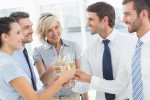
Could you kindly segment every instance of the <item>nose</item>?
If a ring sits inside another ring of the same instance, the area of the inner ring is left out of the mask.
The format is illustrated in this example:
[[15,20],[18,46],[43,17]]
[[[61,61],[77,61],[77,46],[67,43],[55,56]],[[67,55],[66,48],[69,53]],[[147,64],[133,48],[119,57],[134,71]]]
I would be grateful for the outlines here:
[[32,33],[34,32],[32,27],[30,27],[29,32]]
[[52,30],[53,34],[53,35],[57,35],[58,34],[58,30],[54,29]]
[[90,26],[90,22],[88,20],[87,22],[87,26]]
[[127,22],[127,19],[124,14],[122,21],[125,23]]

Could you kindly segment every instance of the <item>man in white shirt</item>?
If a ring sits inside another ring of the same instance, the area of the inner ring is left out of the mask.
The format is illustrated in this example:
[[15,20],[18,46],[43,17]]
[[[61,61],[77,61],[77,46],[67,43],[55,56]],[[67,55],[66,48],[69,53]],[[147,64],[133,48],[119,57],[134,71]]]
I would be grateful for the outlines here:
[[[116,78],[118,70],[119,62],[120,57],[122,48],[130,43],[131,38],[133,38],[133,37],[127,34],[120,32],[119,32],[114,29],[113,28],[115,24],[115,11],[113,7],[111,5],[104,2],[98,2],[88,6],[87,10],[88,14],[88,19],[87,24],[90,28],[91,33],[92,35],[96,34],[100,35],[99,36],[98,40],[85,51],[82,57],[82,60],[81,69],[85,72],[91,76],[96,76],[96,78],[110,81]],[[111,100],[123,98],[122,100],[128,97],[124,91],[117,94],[118,95],[113,95],[114,93],[116,94],[116,92],[111,92],[112,96],[107,96],[107,95],[104,90],[108,90],[105,88],[98,88],[97,87],[102,84],[98,81],[94,81],[95,84],[93,84],[95,88],[94,88],[96,91],[96,100]],[[83,92],[85,92],[88,90],[88,86],[84,85],[82,87]],[[109,41],[108,46],[105,46],[104,40]],[[107,66],[110,66],[111,64],[111,69],[107,68]],[[111,77],[107,79],[107,76],[112,76]],[[108,58],[106,58],[110,56],[112,57]],[[109,56],[109,52],[110,50],[110,54]],[[125,85],[127,86],[127,82]],[[111,70],[113,71],[110,72],[110,70]],[[111,73],[113,74],[111,75],[110,73]],[[76,91],[78,91],[77,88]],[[108,51],[106,50],[109,49]],[[107,52],[106,54],[104,53]],[[112,61],[107,61],[110,60]],[[80,76],[79,79],[80,81]]]
[[[126,88],[129,93],[128,98],[131,100],[149,100],[150,91],[150,72],[149,74],[150,66],[150,53],[149,55],[150,49],[150,8],[149,3],[150,5],[150,0],[123,0],[123,10],[124,14],[123,21],[128,25],[128,29],[129,33],[136,32],[138,39],[129,42],[132,42],[123,50],[122,55],[120,61],[120,65],[119,65],[116,79],[112,81],[107,81],[97,77],[96,75],[94,76],[87,74],[80,70],[78,70],[76,74],[77,78],[81,81],[90,83],[90,86],[95,89],[106,92],[111,93],[118,93],[122,91]],[[129,80],[129,84],[127,88],[125,85]],[[140,56],[138,55],[139,53],[137,52],[140,52]],[[139,49],[137,51],[137,48],[141,48]],[[137,57],[135,60],[133,59]],[[135,70],[134,68],[133,66],[135,66]],[[137,79],[135,78],[140,77]]]
[[10,17],[12,17],[17,21],[21,28],[21,31],[24,37],[23,42],[22,40],[23,48],[20,50],[16,50],[13,54],[12,56],[16,59],[16,61],[20,63],[21,64],[21,68],[28,76],[31,80],[32,81],[32,85],[35,91],[36,89],[37,91],[36,82],[36,77],[34,71],[33,65],[32,65],[29,56],[28,58],[28,54],[25,48],[25,44],[30,43],[33,41],[32,34],[33,36],[33,31],[32,26],[33,24],[29,18],[31,16],[26,12],[14,12],[10,14]]

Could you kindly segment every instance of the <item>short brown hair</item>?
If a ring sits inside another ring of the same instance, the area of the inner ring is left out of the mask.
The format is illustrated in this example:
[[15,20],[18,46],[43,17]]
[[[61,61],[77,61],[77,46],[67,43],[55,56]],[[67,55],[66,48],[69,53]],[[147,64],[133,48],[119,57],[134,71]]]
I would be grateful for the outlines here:
[[109,25],[112,29],[114,27],[115,23],[115,11],[113,7],[114,6],[112,6],[109,4],[105,2],[97,2],[93,4],[89,6],[88,5],[87,11],[90,12],[95,12],[99,18],[100,22],[102,18],[103,19],[106,15],[109,19]]
[[123,0],[122,5],[124,5],[130,2],[133,2],[134,4],[134,10],[136,10],[138,17],[140,15],[141,11],[146,10],[148,11],[148,17],[150,21],[150,5],[149,7],[150,3],[150,0]]
[[18,12],[14,12],[9,15],[9,17],[13,17],[17,22],[21,19],[24,18],[29,18],[30,16],[27,12],[23,12],[19,11]]

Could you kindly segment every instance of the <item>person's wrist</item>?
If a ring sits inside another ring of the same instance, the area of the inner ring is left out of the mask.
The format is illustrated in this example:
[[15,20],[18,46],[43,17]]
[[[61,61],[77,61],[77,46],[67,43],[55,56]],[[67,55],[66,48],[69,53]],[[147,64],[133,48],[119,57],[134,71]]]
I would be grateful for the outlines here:
[[57,79],[62,86],[64,86],[62,85],[66,82],[65,81],[64,77],[60,75],[58,79]]
[[86,82],[90,83],[91,81],[92,76],[91,75],[87,75],[87,79]]

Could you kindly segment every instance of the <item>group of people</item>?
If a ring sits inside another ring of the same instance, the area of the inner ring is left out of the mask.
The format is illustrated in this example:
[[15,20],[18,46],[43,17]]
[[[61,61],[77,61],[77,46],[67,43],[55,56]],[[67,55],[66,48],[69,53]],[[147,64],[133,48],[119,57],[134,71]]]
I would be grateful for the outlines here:
[[[25,12],[15,12],[11,13],[9,17],[1,17],[0,20],[0,71],[0,100],[23,100],[21,99],[30,100],[80,100],[80,95],[79,93],[83,94],[83,100],[89,100],[88,93],[89,87],[96,90],[96,100],[148,100],[149,98],[150,92],[147,91],[150,89],[149,82],[150,84],[149,64],[150,56],[148,52],[150,51],[150,0],[123,0],[122,4],[123,6],[123,21],[128,27],[128,32],[131,33],[135,32],[136,36],[131,35],[126,33],[120,32],[114,29],[115,23],[115,10],[112,5],[105,2],[97,2],[88,6],[87,11],[87,26],[89,26],[92,35],[97,34],[99,35],[99,38],[91,45],[87,49],[81,57],[81,51],[77,43],[65,40],[61,38],[62,31],[60,22],[56,16],[50,13],[42,13],[38,21],[37,27],[35,32],[39,37],[43,45],[39,47],[36,47],[33,51],[33,56],[34,64],[36,68],[39,75],[40,79],[44,85],[41,91],[37,90],[35,74],[26,49],[24,44],[33,42],[32,36],[33,32],[32,26],[33,24],[29,18],[29,14]],[[51,64],[63,53],[69,53],[73,54],[73,60],[75,61],[76,69],[66,70],[62,71],[61,75],[55,76],[54,73],[54,68]],[[75,85],[72,89],[66,87],[69,83],[72,78],[78,80]]]

